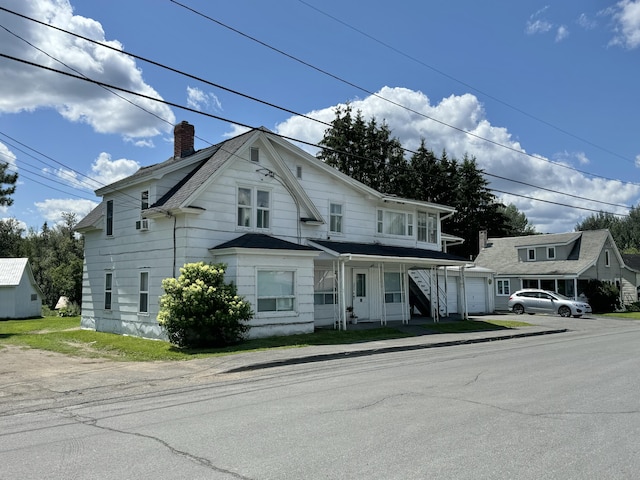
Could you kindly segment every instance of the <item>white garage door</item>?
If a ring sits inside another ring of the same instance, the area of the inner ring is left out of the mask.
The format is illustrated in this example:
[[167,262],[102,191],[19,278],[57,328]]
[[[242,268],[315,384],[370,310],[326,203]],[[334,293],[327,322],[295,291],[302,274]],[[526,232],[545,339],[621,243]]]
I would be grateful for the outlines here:
[[468,313],[487,313],[486,283],[486,279],[482,278],[466,278],[467,302]]

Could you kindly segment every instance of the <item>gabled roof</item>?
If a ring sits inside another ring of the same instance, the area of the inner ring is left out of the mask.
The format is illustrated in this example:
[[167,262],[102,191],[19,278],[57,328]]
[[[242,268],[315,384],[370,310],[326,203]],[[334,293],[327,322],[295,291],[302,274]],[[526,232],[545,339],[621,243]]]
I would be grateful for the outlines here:
[[28,258],[0,258],[0,287],[7,286],[18,286],[28,263]]
[[441,251],[424,249],[412,247],[404,247],[371,243],[341,242],[317,239],[307,241],[312,246],[316,246],[333,256],[350,255],[353,257],[358,257],[390,261],[409,260],[421,263],[428,263],[441,266],[446,265],[463,265],[471,263],[464,258]]
[[98,228],[103,217],[103,202],[102,202],[75,225],[74,230],[79,232],[83,232],[91,229]]
[[[608,238],[615,245],[608,230],[594,230],[590,231],[498,238],[492,238],[488,239],[486,248],[482,248],[474,263],[479,266],[492,269],[499,275],[529,276],[534,275],[578,275],[595,264]],[[520,261],[518,255],[518,248],[548,246],[572,245],[572,249],[567,260]],[[615,252],[620,260],[622,260],[616,247]]]

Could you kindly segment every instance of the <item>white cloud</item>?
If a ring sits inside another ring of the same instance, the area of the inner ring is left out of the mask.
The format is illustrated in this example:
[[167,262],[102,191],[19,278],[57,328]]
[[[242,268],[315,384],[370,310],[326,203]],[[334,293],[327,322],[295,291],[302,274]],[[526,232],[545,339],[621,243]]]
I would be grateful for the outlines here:
[[78,172],[64,168],[57,169],[53,172],[48,169],[43,170],[47,173],[52,173],[61,180],[76,188],[89,191],[93,191],[107,185],[129,176],[136,172],[140,168],[140,164],[136,161],[127,159],[122,159],[112,160],[110,154],[103,152],[94,160],[91,166],[91,170],[86,174],[79,174]]
[[625,48],[632,49],[636,48],[640,46],[640,0],[621,0],[613,7],[607,9],[605,13],[611,15],[615,23],[614,31],[615,35],[610,44],[621,46]]
[[[169,131],[175,122],[175,118],[171,110],[163,104],[118,92],[114,94],[96,85],[9,60],[1,60],[0,65],[0,113],[16,113],[44,108],[52,108],[69,121],[89,124],[96,132],[120,134],[127,138],[151,137]],[[142,73],[132,58],[4,12],[1,23],[15,35],[0,29],[0,40],[4,53],[56,69],[67,71],[71,68],[90,78],[98,80],[153,97],[161,98],[157,92],[143,80]],[[101,24],[95,20],[73,14],[73,9],[68,0],[43,0],[28,2],[21,0],[6,0],[3,6],[31,17],[36,18],[120,49],[122,45],[117,40],[107,41]],[[153,113],[169,123],[164,122],[147,112]],[[140,105],[144,110],[131,104]]]
[[[640,187],[615,181],[593,178],[567,167],[575,163],[580,165],[589,159],[582,153],[564,153],[556,163],[539,156],[530,156],[506,128],[492,125],[487,118],[483,106],[474,95],[449,96],[434,104],[422,92],[401,88],[384,87],[374,96],[352,101],[353,112],[360,110],[365,120],[374,117],[379,121],[386,120],[394,136],[398,137],[406,149],[415,150],[423,137],[427,146],[439,156],[444,148],[449,155],[459,159],[466,153],[475,156],[479,167],[486,172],[492,189],[511,193],[511,195],[497,193],[507,203],[514,203],[541,232],[560,232],[571,231],[577,223],[593,212],[559,206],[557,203],[627,214],[625,209],[585,200],[584,197],[605,202],[630,205],[635,204],[640,193]],[[292,117],[274,127],[278,133],[317,144],[322,139],[326,126],[300,117]],[[335,118],[335,105],[324,109],[308,112],[307,116],[329,123]],[[300,146],[313,154],[317,149],[302,145]],[[567,197],[563,192],[583,198]],[[410,111],[394,104],[405,105]],[[536,199],[552,202],[547,204]],[[380,97],[390,100],[393,104],[384,100]],[[553,190],[547,191],[535,186]]]
[[635,157],[635,166],[639,168],[640,168],[640,154]]
[[568,28],[564,25],[562,25],[557,28],[555,40],[557,42],[559,42],[563,40],[569,36],[569,32]]
[[530,34],[530,35],[534,34],[545,33],[552,29],[553,24],[545,20],[538,20],[540,19],[532,21],[528,21],[525,29],[526,33]]
[[9,164],[9,168],[14,171],[17,171],[18,169],[16,162],[16,155],[4,144],[0,141],[0,163],[5,163]]
[[213,93],[207,93],[196,87],[187,87],[187,106],[200,111],[211,107],[213,110],[220,111],[222,110],[222,106],[217,96]]
[[587,30],[591,30],[595,28],[597,26],[597,22],[596,21],[591,19],[585,13],[581,13],[583,14],[580,14],[576,22],[578,25]]
[[75,213],[78,220],[82,219],[84,217],[94,208],[98,205],[98,203],[90,200],[78,199],[47,199],[41,202],[35,202],[35,205],[43,218],[47,221],[55,224],[62,221],[62,213]]

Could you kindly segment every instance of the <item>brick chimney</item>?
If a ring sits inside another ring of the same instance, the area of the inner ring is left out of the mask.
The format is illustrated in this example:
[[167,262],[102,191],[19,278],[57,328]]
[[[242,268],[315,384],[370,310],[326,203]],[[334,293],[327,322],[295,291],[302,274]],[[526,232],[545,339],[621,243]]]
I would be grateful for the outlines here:
[[184,158],[194,153],[194,140],[195,130],[194,126],[185,121],[183,121],[174,127],[174,158]]

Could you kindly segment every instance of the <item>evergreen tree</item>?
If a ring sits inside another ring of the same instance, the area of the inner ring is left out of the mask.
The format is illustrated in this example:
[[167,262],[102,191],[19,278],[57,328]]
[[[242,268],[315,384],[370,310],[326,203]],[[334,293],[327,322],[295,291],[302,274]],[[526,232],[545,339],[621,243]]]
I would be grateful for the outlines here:
[[[15,192],[18,175],[17,173],[11,174],[7,172],[9,164],[5,162],[0,162],[0,206],[11,206],[13,203],[13,199],[9,197]],[[7,187],[3,187],[4,184]]]
[[519,211],[515,205],[512,203],[499,209],[505,218],[508,233],[507,236],[514,236],[533,235],[537,234],[534,226],[530,224],[525,214]]

